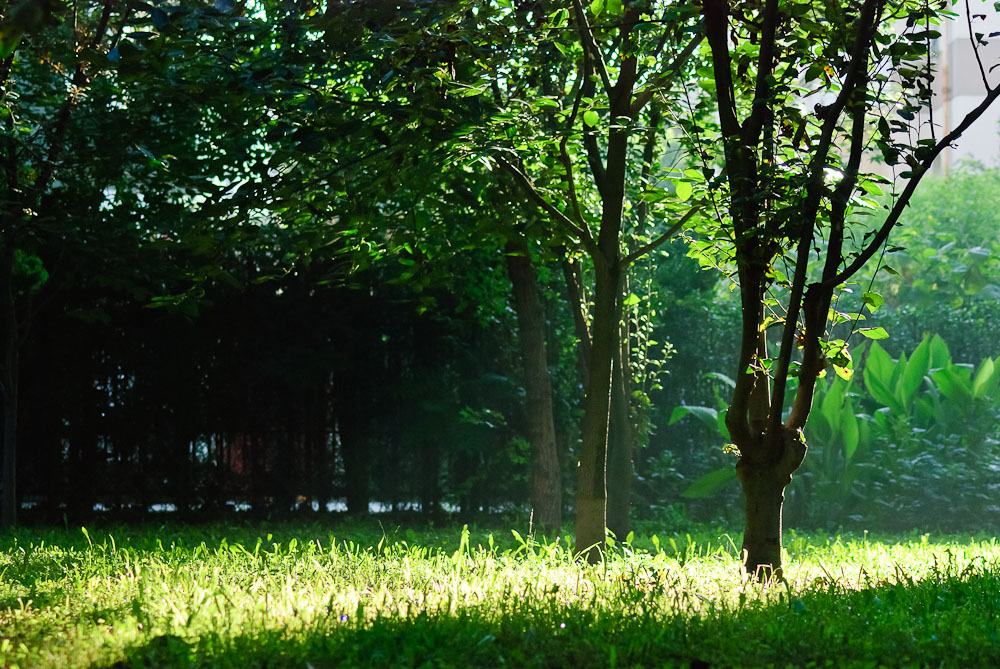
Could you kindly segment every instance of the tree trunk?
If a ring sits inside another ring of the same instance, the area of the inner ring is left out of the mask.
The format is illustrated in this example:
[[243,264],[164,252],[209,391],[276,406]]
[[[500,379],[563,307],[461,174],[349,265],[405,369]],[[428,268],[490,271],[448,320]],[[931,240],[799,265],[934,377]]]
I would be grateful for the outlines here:
[[747,466],[742,463],[737,468],[745,496],[745,529],[742,547],[742,558],[746,572],[760,580],[769,580],[773,577],[780,578],[782,567],[781,563],[782,511],[784,485],[776,479],[775,472],[767,465]]
[[623,361],[623,354],[619,353],[615,358],[613,368],[608,446],[607,477],[607,527],[620,541],[624,541],[630,530],[630,496],[633,473],[633,456],[634,434],[631,415],[630,396],[627,369],[627,361]]
[[576,500],[576,550],[587,554],[588,560],[593,563],[599,561],[605,545],[606,511],[606,470],[612,367],[618,342],[620,302],[619,266],[605,261],[595,263],[596,280],[588,390],[584,402],[584,412]]
[[784,498],[784,490],[791,481],[792,474],[800,465],[807,449],[798,435],[798,431],[782,427],[777,436],[770,434],[764,436],[759,452],[779,454],[777,458],[768,458],[753,460],[743,456],[737,464],[737,471],[745,496],[745,517],[746,525],[742,549],[743,564],[747,574],[761,581],[782,578],[782,509]]
[[528,439],[531,447],[531,500],[534,523],[546,532],[558,532],[561,526],[562,516],[561,478],[556,446],[551,383],[549,375],[545,338],[546,318],[535,271],[531,264],[526,243],[512,241],[507,244],[507,266],[513,289],[514,305],[518,320],[519,338],[524,374]]

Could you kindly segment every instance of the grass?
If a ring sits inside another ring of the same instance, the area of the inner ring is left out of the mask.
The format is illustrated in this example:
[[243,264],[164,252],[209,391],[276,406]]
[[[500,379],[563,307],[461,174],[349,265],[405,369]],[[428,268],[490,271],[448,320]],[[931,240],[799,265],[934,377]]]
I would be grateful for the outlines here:
[[455,527],[417,530],[368,523],[309,524],[174,526],[19,532],[0,536],[0,666],[21,667],[488,667],[737,666],[893,666],[916,665],[979,666],[1000,664],[1000,546],[989,536],[835,536],[787,533],[787,583],[764,587],[739,577],[737,538],[706,527],[691,534],[637,537],[631,545],[619,545],[601,566],[582,565],[566,549],[568,537],[539,542],[506,532]]

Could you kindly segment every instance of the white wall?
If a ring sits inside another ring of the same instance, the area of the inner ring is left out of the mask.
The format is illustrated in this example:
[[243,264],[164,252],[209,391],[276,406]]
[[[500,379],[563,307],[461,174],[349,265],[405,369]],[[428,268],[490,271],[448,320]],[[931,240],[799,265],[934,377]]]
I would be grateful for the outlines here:
[[[941,26],[942,37],[937,41],[937,72],[934,83],[937,101],[934,111],[936,134],[939,138],[959,124],[967,113],[981,101],[985,93],[983,77],[970,41],[964,1],[955,5],[953,9],[960,17]],[[933,172],[948,173],[963,161],[973,160],[988,165],[1000,165],[1000,107],[998,102],[982,116],[961,138],[952,149],[946,149],[937,161]],[[973,18],[972,29],[987,36],[992,32],[1000,32],[1000,14],[993,7],[992,1],[968,0],[971,15],[986,15]],[[988,39],[990,43],[987,47],[980,46],[978,52],[990,86],[1000,85],[1000,36]]]

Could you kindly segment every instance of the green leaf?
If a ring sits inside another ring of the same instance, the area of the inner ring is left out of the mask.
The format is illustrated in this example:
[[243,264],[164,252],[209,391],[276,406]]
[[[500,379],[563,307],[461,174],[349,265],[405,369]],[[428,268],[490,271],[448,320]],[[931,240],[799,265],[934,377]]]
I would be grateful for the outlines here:
[[724,374],[716,372],[711,372],[703,375],[703,378],[708,379],[714,379],[720,381],[725,384],[731,388],[735,389],[736,384],[734,380],[730,377]]
[[623,4],[622,0],[606,0],[605,5],[606,11],[613,16],[618,16],[622,14],[623,8]]
[[668,424],[672,425],[688,415],[693,415],[707,425],[714,425],[718,415],[717,411],[709,407],[697,406],[678,406],[673,410]]
[[970,403],[972,399],[971,382],[964,376],[968,373],[967,369],[952,365],[947,368],[932,372],[931,377],[941,394],[953,402],[964,405]]
[[590,5],[590,10],[592,14],[596,17],[600,15],[604,11],[605,7],[605,0],[593,0]]
[[864,292],[862,296],[863,303],[868,306],[870,312],[875,313],[884,301],[883,297],[878,293],[874,292]]
[[5,59],[9,57],[13,54],[20,42],[24,32],[14,25],[8,23],[0,26],[0,59]]
[[868,328],[860,328],[857,332],[870,339],[885,339],[889,337],[888,332],[882,327],[872,327]]
[[586,125],[590,127],[593,127],[597,125],[599,121],[599,115],[595,111],[591,110],[587,110],[583,115],[583,120]]
[[869,181],[861,181],[860,184],[861,188],[866,192],[872,195],[881,197],[884,194],[881,188],[880,188],[875,184]]
[[837,433],[840,426],[840,418],[845,398],[845,394],[849,384],[839,379],[834,379],[822,400],[819,414],[828,422],[830,433],[829,438]]
[[693,190],[691,183],[684,181],[677,181],[675,184],[675,194],[678,199],[684,201],[691,197]]
[[859,429],[858,420],[853,411],[853,407],[851,402],[847,401],[844,406],[844,410],[842,416],[842,429],[845,461],[845,465],[849,464],[859,444]]
[[863,371],[864,384],[873,398],[883,406],[887,407],[895,414],[902,414],[902,408],[892,392],[892,382],[896,364],[879,344],[873,343],[866,359]]
[[947,346],[943,339],[938,335],[934,335],[931,340],[931,369],[942,369],[948,367],[953,362]]
[[623,303],[623,307],[624,306],[628,307],[638,305],[641,301],[639,297],[634,293],[630,293],[629,295]]
[[997,369],[992,358],[987,357],[981,364],[975,375],[972,385],[972,396],[975,398],[983,397],[993,384],[994,380],[997,375]]
[[714,494],[721,489],[727,484],[737,478],[735,467],[727,467],[709,473],[695,480],[686,490],[681,493],[682,497],[688,499],[696,499],[708,497]]
[[921,342],[913,352],[907,364],[899,385],[896,391],[897,397],[900,401],[907,414],[913,398],[923,383],[924,377],[928,374],[930,367],[930,338],[925,336]]

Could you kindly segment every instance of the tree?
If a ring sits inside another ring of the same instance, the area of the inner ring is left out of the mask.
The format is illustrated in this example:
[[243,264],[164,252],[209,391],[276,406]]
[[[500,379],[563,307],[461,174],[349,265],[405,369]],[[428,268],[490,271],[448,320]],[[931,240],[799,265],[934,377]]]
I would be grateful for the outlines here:
[[[572,11],[560,8],[549,14],[539,5],[478,16],[481,24],[474,35],[482,45],[488,75],[480,88],[497,109],[481,142],[470,144],[470,154],[484,157],[510,175],[527,197],[545,213],[557,235],[583,251],[593,268],[593,311],[589,320],[586,385],[576,496],[576,542],[591,560],[599,560],[605,542],[609,432],[614,384],[619,386],[618,396],[625,403],[625,361],[621,327],[624,290],[629,265],[666,241],[692,217],[697,209],[685,207],[689,184],[678,187],[672,210],[673,224],[652,234],[631,217],[646,192],[663,193],[662,172],[643,174],[641,142],[646,134],[651,103],[687,72],[701,37],[692,29],[691,14],[682,10],[665,8],[665,27],[657,30],[652,7],[642,3],[596,2],[588,9],[574,1]],[[490,33],[509,22],[524,44],[501,49]],[[577,180],[577,163],[585,160],[590,179]],[[632,457],[626,448],[617,453],[622,460]],[[631,245],[624,240],[634,234]]]
[[[764,578],[781,575],[781,524],[783,492],[807,452],[802,434],[818,376],[830,367],[845,378],[851,373],[846,341],[829,333],[835,324],[857,322],[861,312],[842,313],[833,294],[881,250],[919,182],[940,152],[952,143],[1000,96],[1000,87],[990,85],[980,58],[984,91],[981,101],[952,131],[940,138],[931,113],[930,41],[939,35],[934,28],[948,14],[923,3],[849,0],[819,5],[768,0],[759,5],[708,0],[703,5],[706,37],[712,56],[712,78],[701,85],[714,91],[722,154],[716,155],[704,119],[689,121],[695,154],[720,195],[720,224],[728,240],[713,262],[733,261],[739,286],[742,314],[740,359],[726,425],[740,455],[736,468],[746,499],[746,526],[743,545],[746,572]],[[874,146],[896,177],[883,222],[867,228],[860,217],[877,206],[865,194],[880,193],[878,185],[889,180],[861,171],[868,146]],[[972,36],[975,16],[967,16],[974,52],[986,42],[981,35]],[[862,302],[874,311],[882,298],[865,291]],[[860,330],[871,337],[885,336],[879,329]],[[771,327],[780,331],[777,342],[768,341]],[[776,343],[776,356],[768,351]]]

